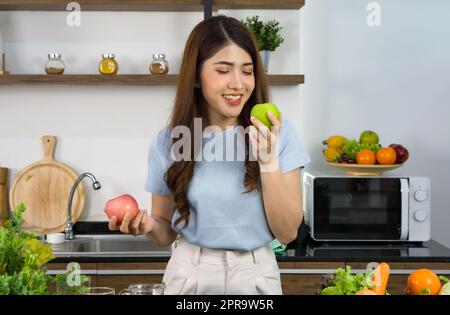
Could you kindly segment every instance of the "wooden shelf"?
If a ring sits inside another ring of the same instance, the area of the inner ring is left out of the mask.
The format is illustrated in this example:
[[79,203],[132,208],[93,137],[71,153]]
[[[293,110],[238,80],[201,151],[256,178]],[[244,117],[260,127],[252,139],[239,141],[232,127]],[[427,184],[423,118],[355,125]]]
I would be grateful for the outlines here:
[[[179,75],[93,75],[89,74],[83,75],[44,75],[0,75],[0,85],[19,85],[54,84],[77,85],[176,85]],[[269,84],[274,85],[296,85],[304,83],[304,75],[268,75]]]
[[304,82],[304,75],[268,75],[268,80],[270,85],[294,85],[303,84]]
[[[203,0],[77,0],[76,2],[80,4],[82,11],[203,11]],[[300,9],[304,4],[305,0],[213,0],[213,10],[224,9]],[[71,1],[65,0],[0,0],[0,11],[66,11],[67,4]]]
[[278,0],[280,1],[272,0],[213,0],[213,8],[216,9],[300,9],[305,4],[305,0]]
[[161,76],[155,75],[93,75],[89,74],[71,75],[49,75],[43,74],[41,75],[8,75],[0,76],[0,85],[7,84],[55,84],[78,85],[175,85],[178,77],[178,75],[165,75]]
[[[175,85],[179,75],[166,75],[162,76],[154,75],[93,75],[89,74],[71,75],[0,75],[0,85],[23,84],[55,84],[78,85]],[[204,11],[203,0],[77,0],[76,2],[80,4],[82,11]],[[305,5],[305,0],[213,0],[213,10],[224,9],[298,9]],[[0,0],[0,11],[66,11],[66,7],[69,2],[68,0]],[[268,75],[268,80],[271,85],[296,85],[304,83],[304,75]]]

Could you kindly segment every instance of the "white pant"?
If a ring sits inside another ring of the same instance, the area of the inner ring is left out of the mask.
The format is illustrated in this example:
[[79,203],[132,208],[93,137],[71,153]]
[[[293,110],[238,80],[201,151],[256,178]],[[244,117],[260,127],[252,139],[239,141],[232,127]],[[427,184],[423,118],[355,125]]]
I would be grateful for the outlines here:
[[166,269],[163,279],[166,285],[165,294],[171,295],[175,294],[186,295],[261,295],[259,294],[278,295],[282,294],[278,265],[274,253],[269,245],[250,251],[225,250],[204,248],[188,243],[185,239],[181,238],[173,252]]

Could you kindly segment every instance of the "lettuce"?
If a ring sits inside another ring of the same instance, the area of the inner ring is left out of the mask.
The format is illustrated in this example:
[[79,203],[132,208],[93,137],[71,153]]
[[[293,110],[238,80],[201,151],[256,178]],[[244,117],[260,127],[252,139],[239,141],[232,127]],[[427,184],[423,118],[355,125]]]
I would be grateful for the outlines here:
[[363,273],[351,274],[351,267],[347,265],[345,269],[339,268],[336,270],[335,274],[329,275],[325,278],[325,282],[322,287],[318,292],[318,294],[323,295],[352,295],[356,292],[364,288],[368,288],[370,289],[374,287],[372,280],[373,271]]
[[[24,221],[22,216],[26,209],[25,205],[21,202],[12,213],[13,219],[6,221],[5,226],[0,228],[0,295],[4,295],[55,294],[48,288],[53,284],[66,288],[69,293],[76,294],[87,289],[82,286],[69,287],[66,280],[72,271],[53,277],[47,274],[47,271],[44,265],[51,260],[55,258],[50,244],[45,244],[38,239],[38,234],[24,231],[23,228]],[[81,275],[81,283],[86,283],[89,277]]]

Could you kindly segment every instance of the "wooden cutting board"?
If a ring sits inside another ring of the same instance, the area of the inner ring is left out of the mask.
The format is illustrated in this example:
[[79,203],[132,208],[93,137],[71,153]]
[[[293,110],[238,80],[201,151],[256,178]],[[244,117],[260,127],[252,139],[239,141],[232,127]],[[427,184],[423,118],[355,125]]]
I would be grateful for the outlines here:
[[2,167],[0,167],[0,226],[2,226],[4,222],[8,219],[8,209],[7,182],[8,168]]
[[[43,160],[30,165],[21,171],[16,177],[11,187],[9,198],[11,209],[15,209],[17,205],[23,202],[27,208],[23,217],[25,222],[24,229],[39,232],[44,234],[63,231],[66,223],[68,201],[71,188],[78,177],[74,171],[67,166],[55,160],[53,156],[57,140],[55,136],[43,136],[42,141],[44,156]],[[78,219],[84,207],[84,191],[81,183],[75,192],[72,205],[72,222],[75,223]]]

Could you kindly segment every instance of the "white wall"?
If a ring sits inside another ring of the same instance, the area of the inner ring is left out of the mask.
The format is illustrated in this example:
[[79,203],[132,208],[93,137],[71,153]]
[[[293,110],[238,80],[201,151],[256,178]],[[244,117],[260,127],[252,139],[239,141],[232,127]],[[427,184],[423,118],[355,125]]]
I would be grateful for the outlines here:
[[[222,11],[239,18],[254,14],[280,19],[286,41],[272,57],[270,73],[304,73],[306,82],[300,87],[272,87],[273,101],[281,107],[285,117],[293,121],[313,160],[309,168],[324,168],[320,142],[329,135],[337,133],[356,138],[363,129],[372,129],[378,132],[383,144],[402,143],[410,149],[411,157],[401,171],[410,175],[429,176],[432,181],[432,237],[450,247],[450,240],[446,175],[450,174],[449,160],[450,154],[448,116],[450,53],[449,32],[450,23],[446,18],[450,9],[450,1],[390,0],[378,1],[382,9],[381,27],[369,27],[366,22],[366,0],[309,0],[300,11],[264,11],[260,10]],[[143,191],[146,169],[147,145],[167,120],[174,94],[174,87],[90,86],[0,86],[0,165],[12,168],[11,180],[24,166],[41,159],[40,137],[45,134],[58,135],[56,158],[74,168],[76,172],[92,171],[103,184],[103,189],[95,192],[85,184],[87,202],[81,220],[105,220],[102,210],[105,200],[122,193],[133,193],[143,208],[150,208],[149,194]],[[82,28],[70,28],[65,25],[65,13],[15,12],[0,12],[0,26],[8,59],[8,68],[14,73],[42,73],[47,52],[61,51],[67,64],[66,73],[95,73],[100,54],[104,52],[115,52],[120,63],[120,73],[146,73],[152,52],[165,52],[171,67],[170,73],[177,73],[184,44],[189,32],[202,18],[202,13],[82,13]]]
[[[93,173],[103,185],[101,190],[93,191],[88,181],[84,182],[86,197],[85,209],[79,220],[94,221],[107,219],[102,211],[106,200],[124,193],[133,194],[142,208],[150,209],[150,195],[143,190],[147,167],[147,151],[150,141],[167,122],[175,93],[175,86],[156,87],[144,86],[80,86],[24,85],[0,86],[0,165],[10,168],[10,184],[21,169],[42,158],[41,136],[48,134],[57,135],[58,141],[55,158],[73,168],[78,174],[88,171]],[[184,44],[192,28],[203,19],[203,12],[141,12],[82,12],[82,25],[78,29],[66,26],[66,13],[52,12],[0,12],[0,30],[3,36],[8,68],[14,74],[43,74],[48,52],[61,52],[66,63],[66,74],[96,73],[101,53],[114,52],[119,63],[119,73],[148,73],[148,66],[153,52],[165,52],[170,65],[170,73],[178,73]],[[270,73],[299,73],[299,10],[287,11],[267,11],[244,10],[222,12],[241,19],[248,15],[259,14],[263,19],[274,14],[284,27],[283,33],[286,43],[272,56]],[[279,105],[284,115],[300,127],[299,86],[275,87],[272,91],[273,101]]]
[[368,27],[366,20],[367,16],[366,5],[372,1],[358,0],[309,0],[301,12],[301,68],[305,76],[305,85],[301,87],[301,126],[308,131],[304,138],[313,160],[310,167],[323,168],[319,143],[329,135],[336,133],[357,139],[362,130],[371,129],[379,133],[382,144],[402,143],[410,150],[410,159],[399,172],[417,176],[427,176],[431,178],[432,190],[432,238],[450,246],[448,177],[450,173],[450,130],[449,126],[450,108],[450,80],[448,75],[450,71],[450,22],[448,18],[450,10],[450,0],[391,0],[377,1],[381,6],[381,27]]

